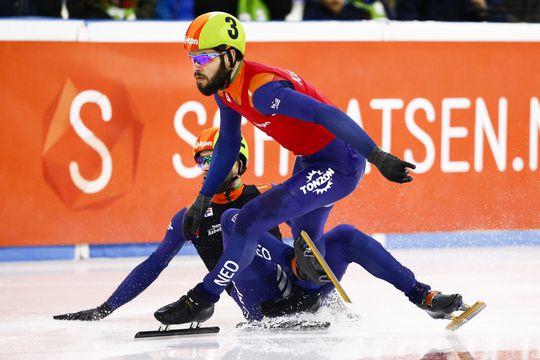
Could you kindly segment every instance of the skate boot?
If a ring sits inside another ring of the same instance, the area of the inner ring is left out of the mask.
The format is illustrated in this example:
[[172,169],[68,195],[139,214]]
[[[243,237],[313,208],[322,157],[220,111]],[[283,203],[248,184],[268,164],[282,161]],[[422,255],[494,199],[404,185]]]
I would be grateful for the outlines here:
[[276,317],[306,312],[309,313],[314,313],[318,311],[322,304],[321,293],[319,292],[306,292],[301,289],[297,289],[292,292],[290,296],[261,303],[259,307],[263,315],[267,317]]
[[431,290],[429,286],[421,283],[417,283],[414,289],[410,292],[406,294],[412,302],[416,304],[420,308],[426,311],[433,319],[451,319],[450,315],[454,312],[460,310],[464,310],[463,300],[461,294],[444,294],[439,291]]
[[197,285],[194,289],[190,290],[187,295],[182,296],[179,300],[170,304],[163,306],[154,313],[155,318],[163,324],[166,325],[180,324],[198,322],[203,322],[209,319],[214,314],[214,303],[202,300],[202,297],[200,293],[200,285]]
[[294,250],[295,256],[292,261],[292,267],[293,271],[300,279],[310,281],[316,284],[321,285],[330,281],[327,276],[322,267],[317,260],[315,256],[303,238],[300,236],[294,241]]

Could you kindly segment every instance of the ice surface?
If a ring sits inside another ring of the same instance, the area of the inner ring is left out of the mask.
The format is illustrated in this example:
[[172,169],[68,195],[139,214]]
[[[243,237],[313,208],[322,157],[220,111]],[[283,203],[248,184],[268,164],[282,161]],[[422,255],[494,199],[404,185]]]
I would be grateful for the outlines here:
[[0,263],[0,359],[156,359],[263,360],[298,359],[302,360],[343,359],[540,359],[540,247],[504,247],[500,248],[436,249],[392,251],[395,256],[414,271],[418,279],[446,292],[461,292],[468,303],[483,299],[489,307],[454,334],[444,331],[445,321],[434,320],[409,303],[407,299],[390,285],[376,279],[354,264],[350,265],[342,283],[353,302],[347,310],[358,315],[360,319],[352,319],[345,313],[325,310],[317,317],[333,322],[327,332],[301,333],[281,332],[260,332],[235,329],[235,324],[243,320],[237,306],[225,295],[217,305],[215,315],[205,325],[222,327],[218,335],[198,337],[133,340],[134,333],[143,330],[156,330],[158,325],[151,315],[156,308],[175,300],[200,280],[204,274],[203,264],[196,257],[177,257],[147,291],[100,322],[72,322],[53,320],[52,315],[95,307],[103,302],[127,274],[142,259],[97,259],[85,261],[59,261],[12,263]]

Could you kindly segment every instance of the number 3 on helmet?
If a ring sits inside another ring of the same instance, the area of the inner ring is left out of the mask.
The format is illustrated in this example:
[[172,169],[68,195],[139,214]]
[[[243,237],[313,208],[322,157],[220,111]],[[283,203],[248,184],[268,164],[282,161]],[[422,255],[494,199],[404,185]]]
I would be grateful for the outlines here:
[[224,45],[235,48],[244,54],[246,45],[244,28],[237,18],[227,13],[221,12],[210,12],[201,15],[194,19],[188,28],[184,40],[184,48],[189,51],[212,49]]

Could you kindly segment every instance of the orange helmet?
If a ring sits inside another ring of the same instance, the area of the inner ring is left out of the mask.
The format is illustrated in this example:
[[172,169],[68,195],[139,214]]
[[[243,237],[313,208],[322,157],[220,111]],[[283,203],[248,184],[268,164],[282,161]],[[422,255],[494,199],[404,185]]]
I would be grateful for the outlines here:
[[[193,148],[193,152],[194,158],[197,158],[201,152],[208,150],[213,151],[218,139],[219,135],[219,127],[211,127],[213,128],[208,128],[202,131],[197,139]],[[239,174],[242,175],[247,169],[247,165],[249,157],[249,152],[246,141],[242,135],[241,145],[238,156],[242,163],[242,166],[239,170]]]

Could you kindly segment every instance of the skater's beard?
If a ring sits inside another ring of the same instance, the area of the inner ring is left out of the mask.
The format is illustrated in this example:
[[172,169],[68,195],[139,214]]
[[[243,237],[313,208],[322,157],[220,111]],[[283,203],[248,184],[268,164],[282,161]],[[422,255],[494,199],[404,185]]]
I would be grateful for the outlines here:
[[230,72],[225,68],[225,63],[221,57],[220,60],[220,64],[218,69],[214,76],[210,79],[200,72],[196,71],[193,75],[207,78],[207,84],[203,85],[199,82],[197,82],[197,86],[200,92],[205,95],[209,96],[224,88],[228,81],[230,76]]

